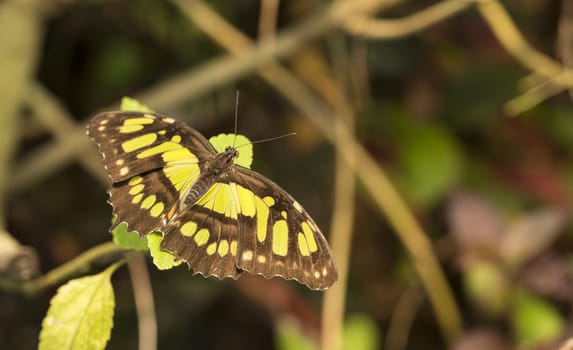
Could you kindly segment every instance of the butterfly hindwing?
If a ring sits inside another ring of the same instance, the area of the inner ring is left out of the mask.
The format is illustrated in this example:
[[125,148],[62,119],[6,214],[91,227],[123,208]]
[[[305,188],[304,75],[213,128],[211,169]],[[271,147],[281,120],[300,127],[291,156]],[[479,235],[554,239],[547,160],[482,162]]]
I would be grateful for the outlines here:
[[112,205],[114,213],[117,217],[110,230],[113,230],[118,225],[123,222],[128,223],[129,230],[138,232],[141,237],[152,231],[162,231],[166,223],[177,208],[179,200],[178,192],[166,190],[172,186],[168,178],[162,174],[163,169],[157,169],[147,173],[134,176],[128,180],[113,184],[109,191],[109,198],[108,202]]
[[177,258],[185,261],[192,270],[205,276],[215,276],[221,278],[228,277],[237,278],[241,272],[236,266],[236,256],[239,232],[236,221],[226,217],[222,214],[214,213],[208,208],[197,207],[192,210],[182,211],[180,215],[172,220],[165,229],[164,238],[161,244],[161,248],[170,252]]
[[241,234],[238,247],[237,262],[239,267],[252,273],[261,274],[266,277],[279,276],[289,279],[294,279],[309,286],[313,289],[326,289],[337,280],[337,271],[328,245],[323,235],[314,221],[302,206],[291,196],[274,182],[255,172],[235,165],[229,175],[231,181],[235,181],[253,194],[256,213],[253,224],[244,216],[240,217],[240,232],[252,232],[248,234]]

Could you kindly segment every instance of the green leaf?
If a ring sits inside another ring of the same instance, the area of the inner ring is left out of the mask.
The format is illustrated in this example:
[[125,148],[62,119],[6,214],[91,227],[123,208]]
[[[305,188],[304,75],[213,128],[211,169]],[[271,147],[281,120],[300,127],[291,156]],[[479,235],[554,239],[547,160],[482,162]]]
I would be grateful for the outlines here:
[[401,171],[398,180],[410,198],[418,205],[429,206],[438,200],[454,186],[461,175],[462,163],[462,156],[454,139],[444,128],[428,125],[422,126],[412,126],[403,130],[400,139],[400,153]]
[[161,270],[167,270],[179,265],[184,261],[180,260],[175,260],[175,257],[171,253],[161,249],[160,246],[163,237],[160,232],[153,232],[147,235],[148,246],[150,253],[153,259],[153,262],[156,267]]
[[246,136],[238,134],[220,134],[212,137],[208,140],[211,143],[218,153],[223,153],[228,146],[237,147],[239,154],[238,158],[233,162],[246,168],[250,168],[253,160],[253,147],[251,142]]
[[476,261],[464,267],[464,286],[468,295],[481,309],[494,316],[501,316],[506,310],[510,301],[510,289],[511,285],[505,273],[498,264],[487,261]]
[[56,295],[52,298],[48,312],[42,323],[42,328],[40,336],[39,350],[97,350],[104,349],[109,339],[113,323],[113,316],[115,303],[113,289],[110,280],[111,275],[121,264],[113,264],[102,272],[96,275],[74,279],[59,288]]
[[513,326],[515,335],[522,346],[531,346],[547,342],[555,339],[560,336],[565,326],[564,321],[561,316],[551,304],[521,289],[517,291],[515,300],[513,318]]
[[153,112],[152,110],[138,101],[134,99],[127,97],[123,97],[121,103],[121,107],[119,108],[123,111],[130,111],[149,112]]
[[318,346],[311,340],[307,334],[304,334],[299,325],[291,320],[285,318],[279,322],[277,327],[278,332],[277,337],[277,348],[280,350],[317,350]]
[[123,222],[115,228],[112,232],[113,238],[113,242],[120,247],[126,249],[131,249],[135,250],[144,251],[148,250],[148,243],[146,237],[140,238],[137,232],[133,231],[131,232],[127,232],[127,223]]
[[380,348],[380,340],[378,328],[372,318],[364,314],[356,314],[348,317],[347,322],[346,320],[343,336],[343,349],[348,350],[374,350]]

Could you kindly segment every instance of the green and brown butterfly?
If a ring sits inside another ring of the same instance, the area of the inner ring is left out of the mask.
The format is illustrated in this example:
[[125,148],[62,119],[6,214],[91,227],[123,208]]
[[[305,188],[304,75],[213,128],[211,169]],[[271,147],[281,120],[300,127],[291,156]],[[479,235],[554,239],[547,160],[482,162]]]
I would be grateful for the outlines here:
[[337,271],[333,256],[325,238],[312,218],[296,200],[278,185],[260,174],[249,169],[250,163],[237,164],[238,150],[233,145],[218,150],[201,134],[175,119],[150,112],[113,111],[98,114],[90,122],[87,128],[88,134],[98,146],[105,167],[112,182],[109,201],[117,218],[110,229],[114,229],[123,222],[127,223],[129,230],[138,232],[141,237],[155,231],[163,235],[161,249],[168,251],[177,259],[185,261],[193,272],[208,276],[236,278],[244,271],[269,278],[278,276],[299,281],[312,289],[325,290],[337,280]]

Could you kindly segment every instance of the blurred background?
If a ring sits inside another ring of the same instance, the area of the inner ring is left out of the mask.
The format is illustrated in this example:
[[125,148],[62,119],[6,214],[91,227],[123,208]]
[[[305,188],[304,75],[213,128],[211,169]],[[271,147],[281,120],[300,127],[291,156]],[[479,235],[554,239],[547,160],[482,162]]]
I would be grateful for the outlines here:
[[[341,279],[328,293],[311,291],[296,282],[247,276],[231,282],[191,275],[184,266],[160,272],[146,259],[153,297],[159,349],[320,349],[433,349],[573,349],[573,310],[573,227],[570,219],[573,177],[573,72],[565,67],[573,66],[573,3],[565,0],[449,1],[319,1],[55,0],[4,0],[0,5],[0,177],[2,235],[25,256],[24,265],[2,264],[9,249],[0,249],[1,280],[19,281],[45,273],[110,240],[111,207],[107,203],[106,178],[95,147],[83,133],[89,118],[99,111],[117,109],[122,96],[132,96],[159,113],[180,119],[207,137],[234,130],[235,92],[239,91],[238,132],[254,140],[296,132],[296,137],[255,145],[253,168],[279,184],[305,206],[333,245]],[[36,349],[41,323],[60,281],[30,297],[0,285],[0,349]],[[132,283],[136,269],[122,267],[112,277],[116,301],[114,324],[108,349],[145,349],[138,339],[138,315],[133,295],[144,288]],[[99,272],[119,256],[111,254],[97,259],[75,276]]]

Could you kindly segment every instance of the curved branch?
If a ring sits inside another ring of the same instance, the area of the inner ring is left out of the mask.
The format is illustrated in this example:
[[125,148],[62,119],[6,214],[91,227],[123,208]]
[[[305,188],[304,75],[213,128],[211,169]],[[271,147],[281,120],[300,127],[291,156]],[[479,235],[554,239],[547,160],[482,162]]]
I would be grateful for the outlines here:
[[365,37],[371,39],[389,39],[407,36],[420,31],[429,27],[469,8],[479,0],[450,0],[444,1],[408,16],[397,19],[382,19],[372,18],[372,11],[363,12],[356,8],[354,13],[347,14],[354,9],[349,6],[337,8],[333,7],[333,15],[338,21],[340,27],[353,35]]
[[84,252],[80,255],[69,261],[59,266],[47,273],[37,278],[26,281],[17,281],[0,276],[0,289],[14,293],[29,296],[34,296],[48,288],[53,286],[63,281],[79,274],[86,269],[93,263],[103,257],[125,251],[112,242],[107,242],[94,247]]

